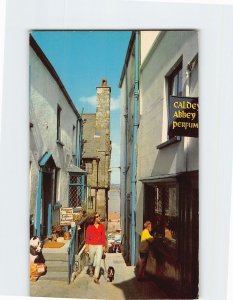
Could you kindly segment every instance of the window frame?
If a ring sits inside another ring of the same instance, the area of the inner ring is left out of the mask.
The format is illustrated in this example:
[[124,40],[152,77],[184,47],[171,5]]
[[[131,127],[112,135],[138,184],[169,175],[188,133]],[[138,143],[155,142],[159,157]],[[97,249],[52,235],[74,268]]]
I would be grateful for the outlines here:
[[[170,105],[169,100],[170,102],[170,96],[177,96],[177,93],[175,94],[172,93],[173,87],[170,87],[173,85],[174,81],[174,79],[179,73],[182,74],[183,70],[183,57],[181,56],[173,66],[170,70],[165,77],[166,89],[166,94],[167,114],[167,121],[169,117],[169,109]],[[164,148],[170,145],[181,141],[181,136],[169,136],[167,133],[167,140],[164,142],[156,146],[158,147],[155,147],[159,150]],[[178,96],[181,96],[183,95],[183,80],[181,82],[181,95]],[[179,87],[179,79],[178,81],[178,89]],[[183,75],[182,78],[183,79]]]
[[57,141],[61,141],[61,113],[62,109],[58,104],[57,106]]
[[[172,73],[171,71],[169,75],[167,75],[167,92],[168,90],[167,99],[167,113],[169,118],[170,99],[171,96],[183,96],[183,76],[181,78],[181,85],[180,83],[179,78],[180,78],[179,74],[181,74],[182,76],[183,66],[183,60],[181,57],[177,62],[173,68]],[[169,141],[173,141],[172,143],[182,140],[180,136],[171,136],[167,135],[167,140]],[[173,93],[174,87],[174,82],[177,75],[178,77],[178,79],[175,93]],[[181,95],[179,92],[179,88],[181,86]]]
[[[167,76],[168,92],[168,102],[171,95],[172,96],[183,96],[182,81],[183,83],[182,77],[181,80],[181,94],[179,94],[180,81],[179,78],[180,78],[179,75],[180,73],[182,76],[183,65],[183,61],[181,60],[176,66],[172,72],[172,73]],[[176,92],[174,94],[173,92],[174,86],[173,86],[175,79],[178,74],[178,83],[176,88]]]

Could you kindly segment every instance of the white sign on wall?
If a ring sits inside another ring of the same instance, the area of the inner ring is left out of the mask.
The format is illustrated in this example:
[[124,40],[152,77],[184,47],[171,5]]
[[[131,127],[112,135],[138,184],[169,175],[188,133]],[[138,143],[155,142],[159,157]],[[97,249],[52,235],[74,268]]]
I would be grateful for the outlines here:
[[71,225],[71,223],[73,220],[73,208],[60,208],[60,225]]

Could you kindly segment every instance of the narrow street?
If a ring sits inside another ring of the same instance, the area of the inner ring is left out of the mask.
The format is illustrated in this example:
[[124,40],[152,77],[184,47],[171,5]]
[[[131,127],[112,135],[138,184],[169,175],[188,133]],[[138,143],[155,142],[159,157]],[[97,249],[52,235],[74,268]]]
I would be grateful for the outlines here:
[[128,299],[166,299],[166,295],[151,281],[139,282],[135,279],[134,267],[126,265],[121,253],[106,253],[106,267],[107,269],[110,265],[115,267],[115,278],[112,283],[106,281],[103,274],[100,279],[100,285],[96,285],[93,281],[93,279],[86,274],[87,266],[70,285],[66,281],[44,280],[41,278],[36,282],[31,283],[30,288],[30,295],[38,297],[57,297],[64,298],[62,297],[88,299],[115,299],[119,300]]

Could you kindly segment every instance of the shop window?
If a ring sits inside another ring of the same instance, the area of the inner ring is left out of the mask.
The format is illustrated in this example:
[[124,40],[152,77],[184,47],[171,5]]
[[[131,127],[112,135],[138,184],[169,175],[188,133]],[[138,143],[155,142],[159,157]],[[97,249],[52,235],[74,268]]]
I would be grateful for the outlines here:
[[154,186],[154,208],[155,218],[156,224],[154,229],[157,237],[163,238],[175,244],[177,237],[177,225],[176,227],[177,221],[177,191],[176,184],[161,184]]

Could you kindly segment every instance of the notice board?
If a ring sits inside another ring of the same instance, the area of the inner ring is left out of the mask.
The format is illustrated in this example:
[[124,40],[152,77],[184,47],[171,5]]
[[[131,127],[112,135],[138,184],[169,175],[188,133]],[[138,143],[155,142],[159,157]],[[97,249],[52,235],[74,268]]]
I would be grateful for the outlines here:
[[73,208],[69,208],[70,207],[66,208],[60,208],[60,225],[71,225],[71,223],[73,220]]

